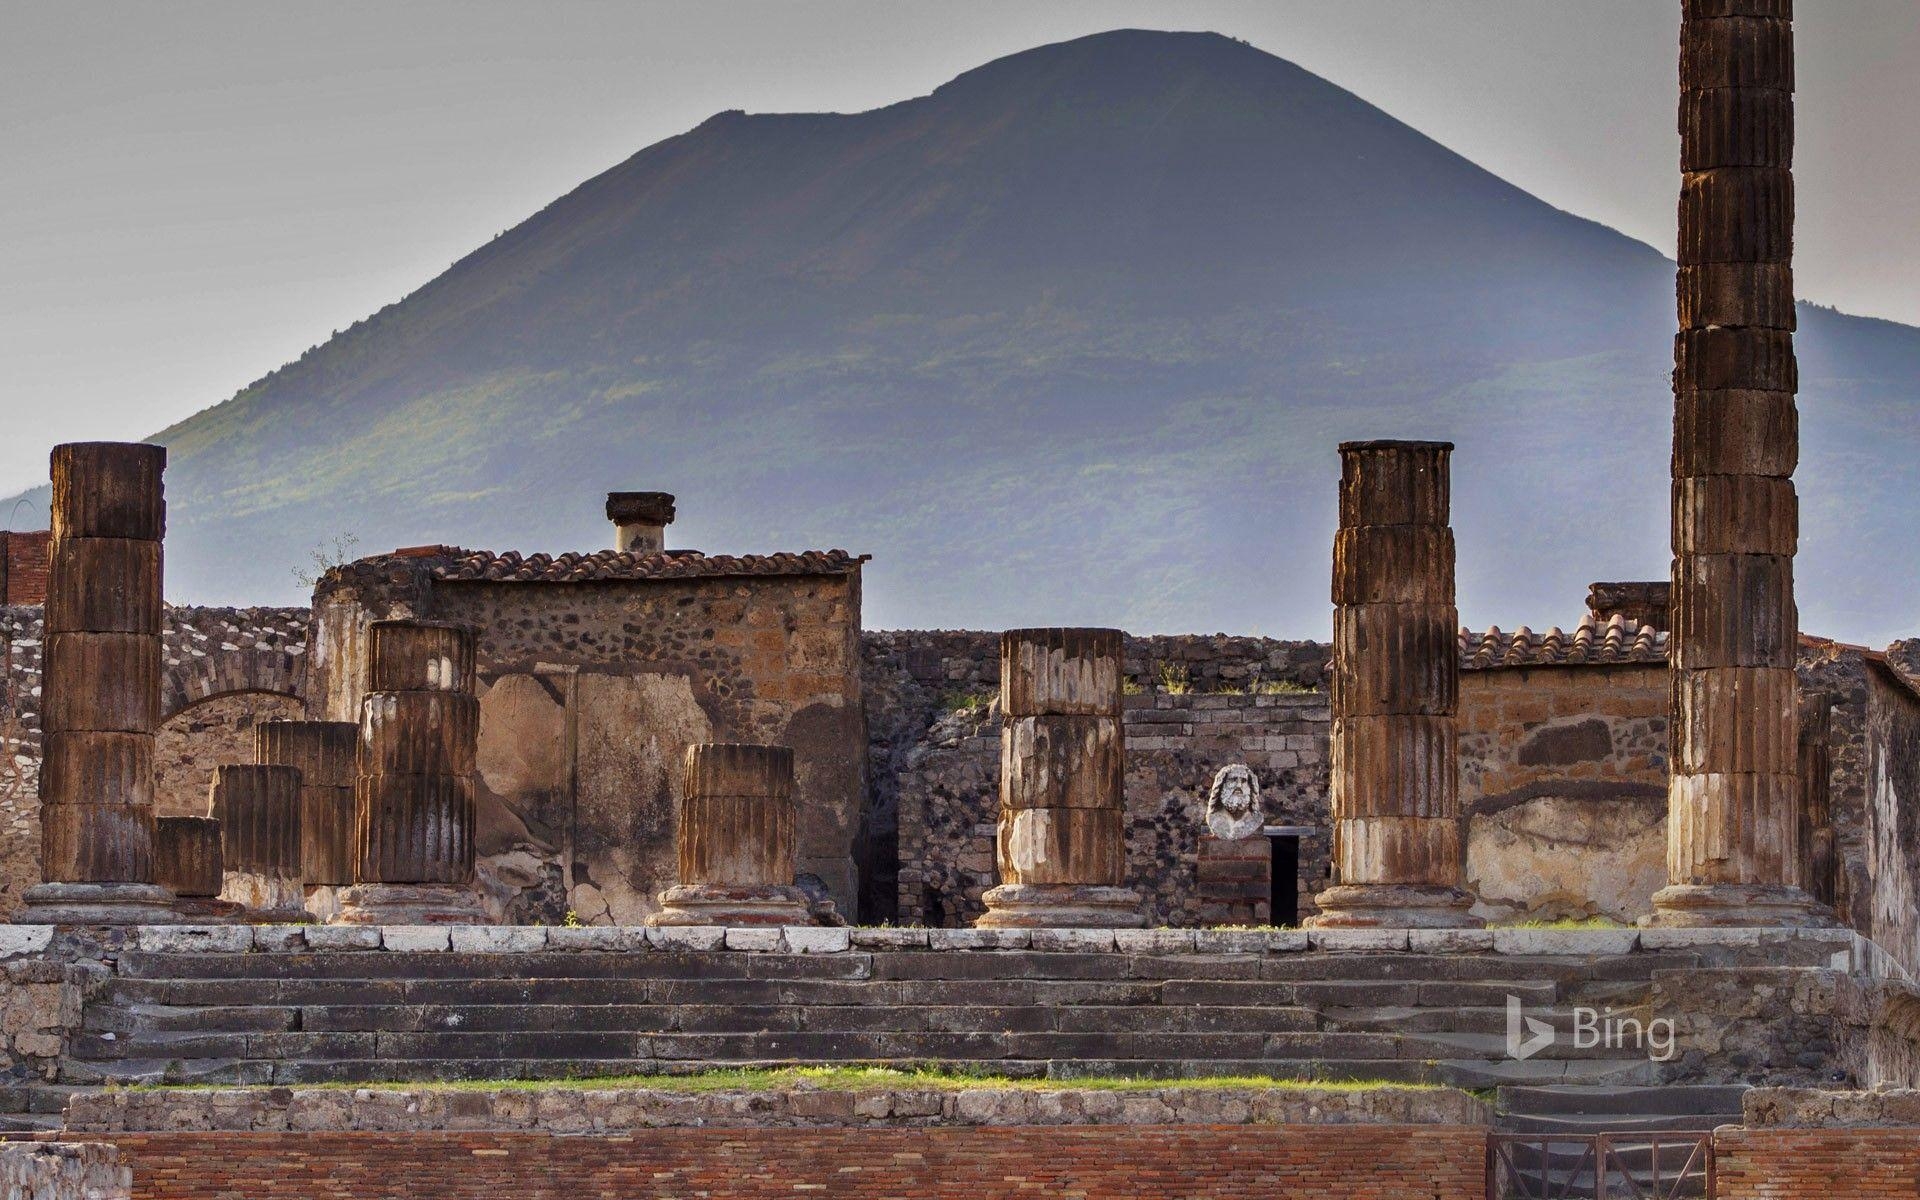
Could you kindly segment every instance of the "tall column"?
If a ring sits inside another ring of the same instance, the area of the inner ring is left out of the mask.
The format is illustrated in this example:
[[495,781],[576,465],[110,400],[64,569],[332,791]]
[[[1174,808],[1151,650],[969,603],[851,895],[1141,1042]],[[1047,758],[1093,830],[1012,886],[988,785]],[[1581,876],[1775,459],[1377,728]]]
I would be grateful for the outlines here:
[[392,619],[370,623],[368,685],[362,704],[354,806],[355,885],[343,893],[338,921],[356,924],[483,923],[488,916],[472,885],[474,866],[474,780],[479,714],[475,693],[474,632],[469,626]]
[[678,817],[678,884],[659,894],[660,909],[646,918],[649,925],[800,925],[813,923],[806,896],[794,883],[797,846],[793,751],[783,746],[702,743],[687,747]]
[[300,872],[301,846],[301,779],[299,771],[286,765],[217,765],[210,788],[209,815],[219,822],[223,878],[221,898],[243,906],[250,921],[280,923],[309,921]]
[[156,881],[175,894],[174,909],[182,919],[197,923],[226,922],[246,917],[243,906],[219,898],[223,883],[220,822],[212,817],[176,816],[155,818],[154,853]]
[[1469,912],[1472,897],[1463,890],[1464,848],[1460,815],[1456,719],[1460,678],[1454,540],[1450,526],[1450,442],[1368,441],[1341,444],[1342,474],[1333,570],[1334,631],[1330,798],[1334,829],[1334,885],[1317,896],[1313,926],[1442,927],[1480,924]]
[[300,874],[307,892],[306,907],[321,919],[338,913],[337,889],[354,883],[353,829],[355,780],[360,728],[352,722],[302,721],[266,721],[256,727],[255,761],[260,764],[289,766],[301,772],[300,824]]
[[977,923],[983,927],[1102,927],[1143,925],[1139,895],[1126,885],[1122,632],[1116,629],[1013,629],[1002,634],[1000,811],[997,844],[1000,885],[985,892],[986,912]]
[[172,893],[153,882],[153,733],[159,719],[161,671],[163,495],[164,447],[143,444],[75,443],[57,446],[51,456],[52,514],[42,711],[41,809],[43,884],[28,890],[22,921],[40,923],[119,924],[169,921]]
[[1798,625],[1793,585],[1798,503],[1791,476],[1798,458],[1791,260],[1793,190],[1791,177],[1793,58],[1789,0],[1682,0],[1679,122],[1682,144],[1672,501],[1671,660],[1674,692],[1668,834],[1669,885],[1654,896],[1654,923],[1673,925],[1767,925],[1811,923],[1820,919],[1802,884],[1795,661]]

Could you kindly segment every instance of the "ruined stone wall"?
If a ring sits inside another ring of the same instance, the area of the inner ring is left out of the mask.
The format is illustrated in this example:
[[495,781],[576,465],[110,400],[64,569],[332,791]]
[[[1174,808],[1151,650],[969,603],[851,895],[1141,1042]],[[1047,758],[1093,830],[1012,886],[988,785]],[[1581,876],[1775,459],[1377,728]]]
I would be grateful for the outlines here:
[[[1193,925],[1219,921],[1198,885],[1207,793],[1216,770],[1233,762],[1247,763],[1261,780],[1267,823],[1326,828],[1328,711],[1325,693],[1229,694],[1192,695],[1157,692],[1127,697],[1124,718],[1127,743],[1126,801],[1129,883],[1143,893],[1151,924]],[[983,704],[943,714],[904,756],[892,782],[898,798],[900,863],[898,920],[944,926],[968,924],[983,911],[981,894],[996,883],[994,841],[998,810],[999,716]],[[1304,916],[1327,875],[1329,847],[1323,836],[1302,839],[1298,886]]]
[[1911,970],[1920,970],[1920,913],[1916,912],[1916,888],[1920,886],[1920,700],[1909,683],[1888,668],[1877,665],[1867,672],[1865,800],[1867,933]]
[[[994,884],[993,824],[997,815],[998,726],[984,724],[984,710],[998,696],[1000,634],[986,631],[872,631],[862,634],[862,671],[868,733],[869,802],[862,846],[873,866],[866,912],[891,919],[951,924],[980,911],[979,893]],[[1215,635],[1127,637],[1122,668],[1131,704],[1150,694],[1223,695],[1324,689],[1330,648],[1326,643]],[[1129,775],[1129,813],[1154,825],[1164,816],[1167,834],[1192,812],[1190,799],[1139,796]],[[1197,820],[1174,838],[1182,861],[1191,867],[1201,826]],[[1326,845],[1302,846],[1318,875],[1324,877]],[[1324,726],[1318,730],[1320,746],[1319,822],[1324,823]],[[1182,787],[1191,787],[1192,764],[1173,770]],[[1152,869],[1149,878],[1170,883],[1162,869]],[[903,803],[902,786],[910,780],[914,794]],[[1211,772],[1197,794],[1202,807]],[[1192,888],[1190,869],[1178,886]]]
[[[171,606],[163,636],[163,726],[155,753],[159,787],[157,810],[161,815],[204,812],[211,769],[216,763],[251,761],[251,728],[261,719],[299,714],[304,704],[308,610],[303,608],[230,608]],[[0,739],[5,743],[0,772],[0,916],[12,915],[22,891],[39,881],[39,802],[37,794],[43,628],[40,606],[0,606]]]
[[1492,920],[1605,917],[1625,923],[1650,910],[1650,895],[1666,883],[1665,840],[1669,672],[1658,663],[1476,670],[1463,672],[1459,710],[1462,808],[1468,819],[1468,883],[1480,900],[1474,911]]
[[399,613],[475,626],[481,718],[477,787],[479,872],[483,891],[508,922],[561,923],[570,911],[583,922],[633,924],[654,910],[656,893],[675,881],[677,805],[683,749],[693,742],[738,741],[783,744],[795,749],[801,872],[819,876],[844,912],[854,913],[857,893],[854,851],[865,794],[865,735],[858,664],[859,588],[857,575],[716,577],[560,583],[423,581],[401,570],[402,582],[348,575],[317,596],[314,717],[355,720],[360,696],[354,648],[367,619]]
[[94,1143],[18,1142],[0,1144],[0,1195],[21,1200],[126,1200],[131,1193],[132,1171],[120,1163],[118,1152],[113,1146]]

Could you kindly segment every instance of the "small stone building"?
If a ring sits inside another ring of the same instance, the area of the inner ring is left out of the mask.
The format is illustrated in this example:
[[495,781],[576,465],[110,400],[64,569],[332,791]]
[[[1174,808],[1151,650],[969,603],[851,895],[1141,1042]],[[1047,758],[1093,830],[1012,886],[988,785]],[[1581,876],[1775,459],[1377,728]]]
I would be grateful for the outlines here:
[[369,622],[391,616],[450,621],[475,626],[480,705],[477,850],[483,892],[508,922],[637,923],[655,909],[655,894],[676,879],[676,810],[681,754],[689,742],[742,741],[790,745],[796,754],[800,872],[819,877],[843,913],[857,915],[867,752],[859,669],[862,557],[839,551],[734,556],[648,549],[662,531],[638,531],[623,509],[617,537],[638,550],[529,555],[426,546],[368,558],[330,570],[317,585],[314,600],[309,713],[317,719],[357,720]]

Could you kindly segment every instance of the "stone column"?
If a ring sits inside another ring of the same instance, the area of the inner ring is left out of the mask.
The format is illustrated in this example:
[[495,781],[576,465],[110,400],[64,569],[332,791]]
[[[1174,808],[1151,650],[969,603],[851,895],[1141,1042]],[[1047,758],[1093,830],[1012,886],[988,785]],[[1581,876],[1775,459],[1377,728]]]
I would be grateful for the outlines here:
[[197,923],[221,923],[245,918],[244,906],[220,899],[223,881],[220,822],[212,817],[177,816],[156,818],[154,842],[155,881],[175,894],[174,910],[183,918]]
[[475,693],[474,633],[471,627],[433,622],[394,620],[370,623],[368,685],[362,704],[354,808],[355,885],[343,893],[338,921],[356,924],[485,923],[486,911],[472,886],[474,866],[474,780],[479,714]]
[[689,746],[685,755],[682,795],[678,811],[678,884],[659,894],[660,909],[646,918],[649,925],[800,925],[813,923],[806,894],[794,885],[797,844],[793,751],[781,746],[703,743]]
[[977,923],[983,927],[1100,927],[1141,925],[1140,898],[1126,883],[1124,736],[1122,721],[1122,632],[1117,629],[1011,629],[1002,635],[1001,668],[1002,735],[997,859],[1001,883],[984,894],[986,911]]
[[1449,479],[1450,442],[1369,441],[1344,443],[1333,573],[1334,629],[1330,799],[1334,830],[1334,885],[1317,896],[1313,926],[1443,927],[1480,924],[1469,912],[1472,898],[1463,888],[1464,848],[1460,818],[1456,720],[1460,672]]
[[153,732],[159,720],[161,669],[163,495],[164,447],[143,444],[75,443],[57,446],[51,455],[52,517],[42,704],[41,827],[44,883],[27,891],[22,921],[39,923],[112,924],[167,922],[172,894],[153,881]]
[[301,775],[300,872],[306,891],[306,908],[322,919],[337,914],[339,903],[337,889],[354,883],[353,822],[359,727],[351,722],[303,721],[266,721],[256,727],[255,762],[265,765],[282,765],[297,769]]
[[219,822],[223,878],[221,898],[243,906],[250,921],[275,923],[304,922],[312,920],[304,908],[304,891],[300,874],[301,775],[286,765],[217,765],[210,788],[209,815]]
[[1674,687],[1668,838],[1669,885],[1654,895],[1653,923],[1670,925],[1774,925],[1814,923],[1817,909],[1802,887],[1795,661],[1798,630],[1793,584],[1798,502],[1791,476],[1797,461],[1796,371],[1792,340],[1792,43],[1789,0],[1683,0],[1679,122],[1682,144],[1672,501],[1671,661]]

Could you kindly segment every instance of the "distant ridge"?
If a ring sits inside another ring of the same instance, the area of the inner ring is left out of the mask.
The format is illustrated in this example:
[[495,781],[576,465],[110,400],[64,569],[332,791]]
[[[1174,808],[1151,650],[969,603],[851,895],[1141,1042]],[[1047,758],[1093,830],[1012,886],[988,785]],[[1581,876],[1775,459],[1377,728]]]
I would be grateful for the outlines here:
[[[868,625],[988,627],[1053,622],[1325,636],[1336,442],[1379,434],[1453,439],[1462,609],[1475,624],[1573,624],[1590,580],[1664,576],[1672,265],[1646,245],[1542,203],[1341,89],[1281,59],[1218,35],[1123,30],[1028,50],[969,71],[928,95],[858,115],[721,113],[591,179],[412,293],[219,405],[157,435],[171,447],[168,586],[175,599],[268,603],[298,598],[292,574],[312,546],[351,531],[362,553],[426,542],[547,552],[603,546],[598,492],[638,486],[679,493],[681,541],[713,553],[842,547],[868,553]],[[1802,624],[1821,632],[1875,643],[1913,629],[1920,516],[1920,330],[1803,306]]]

